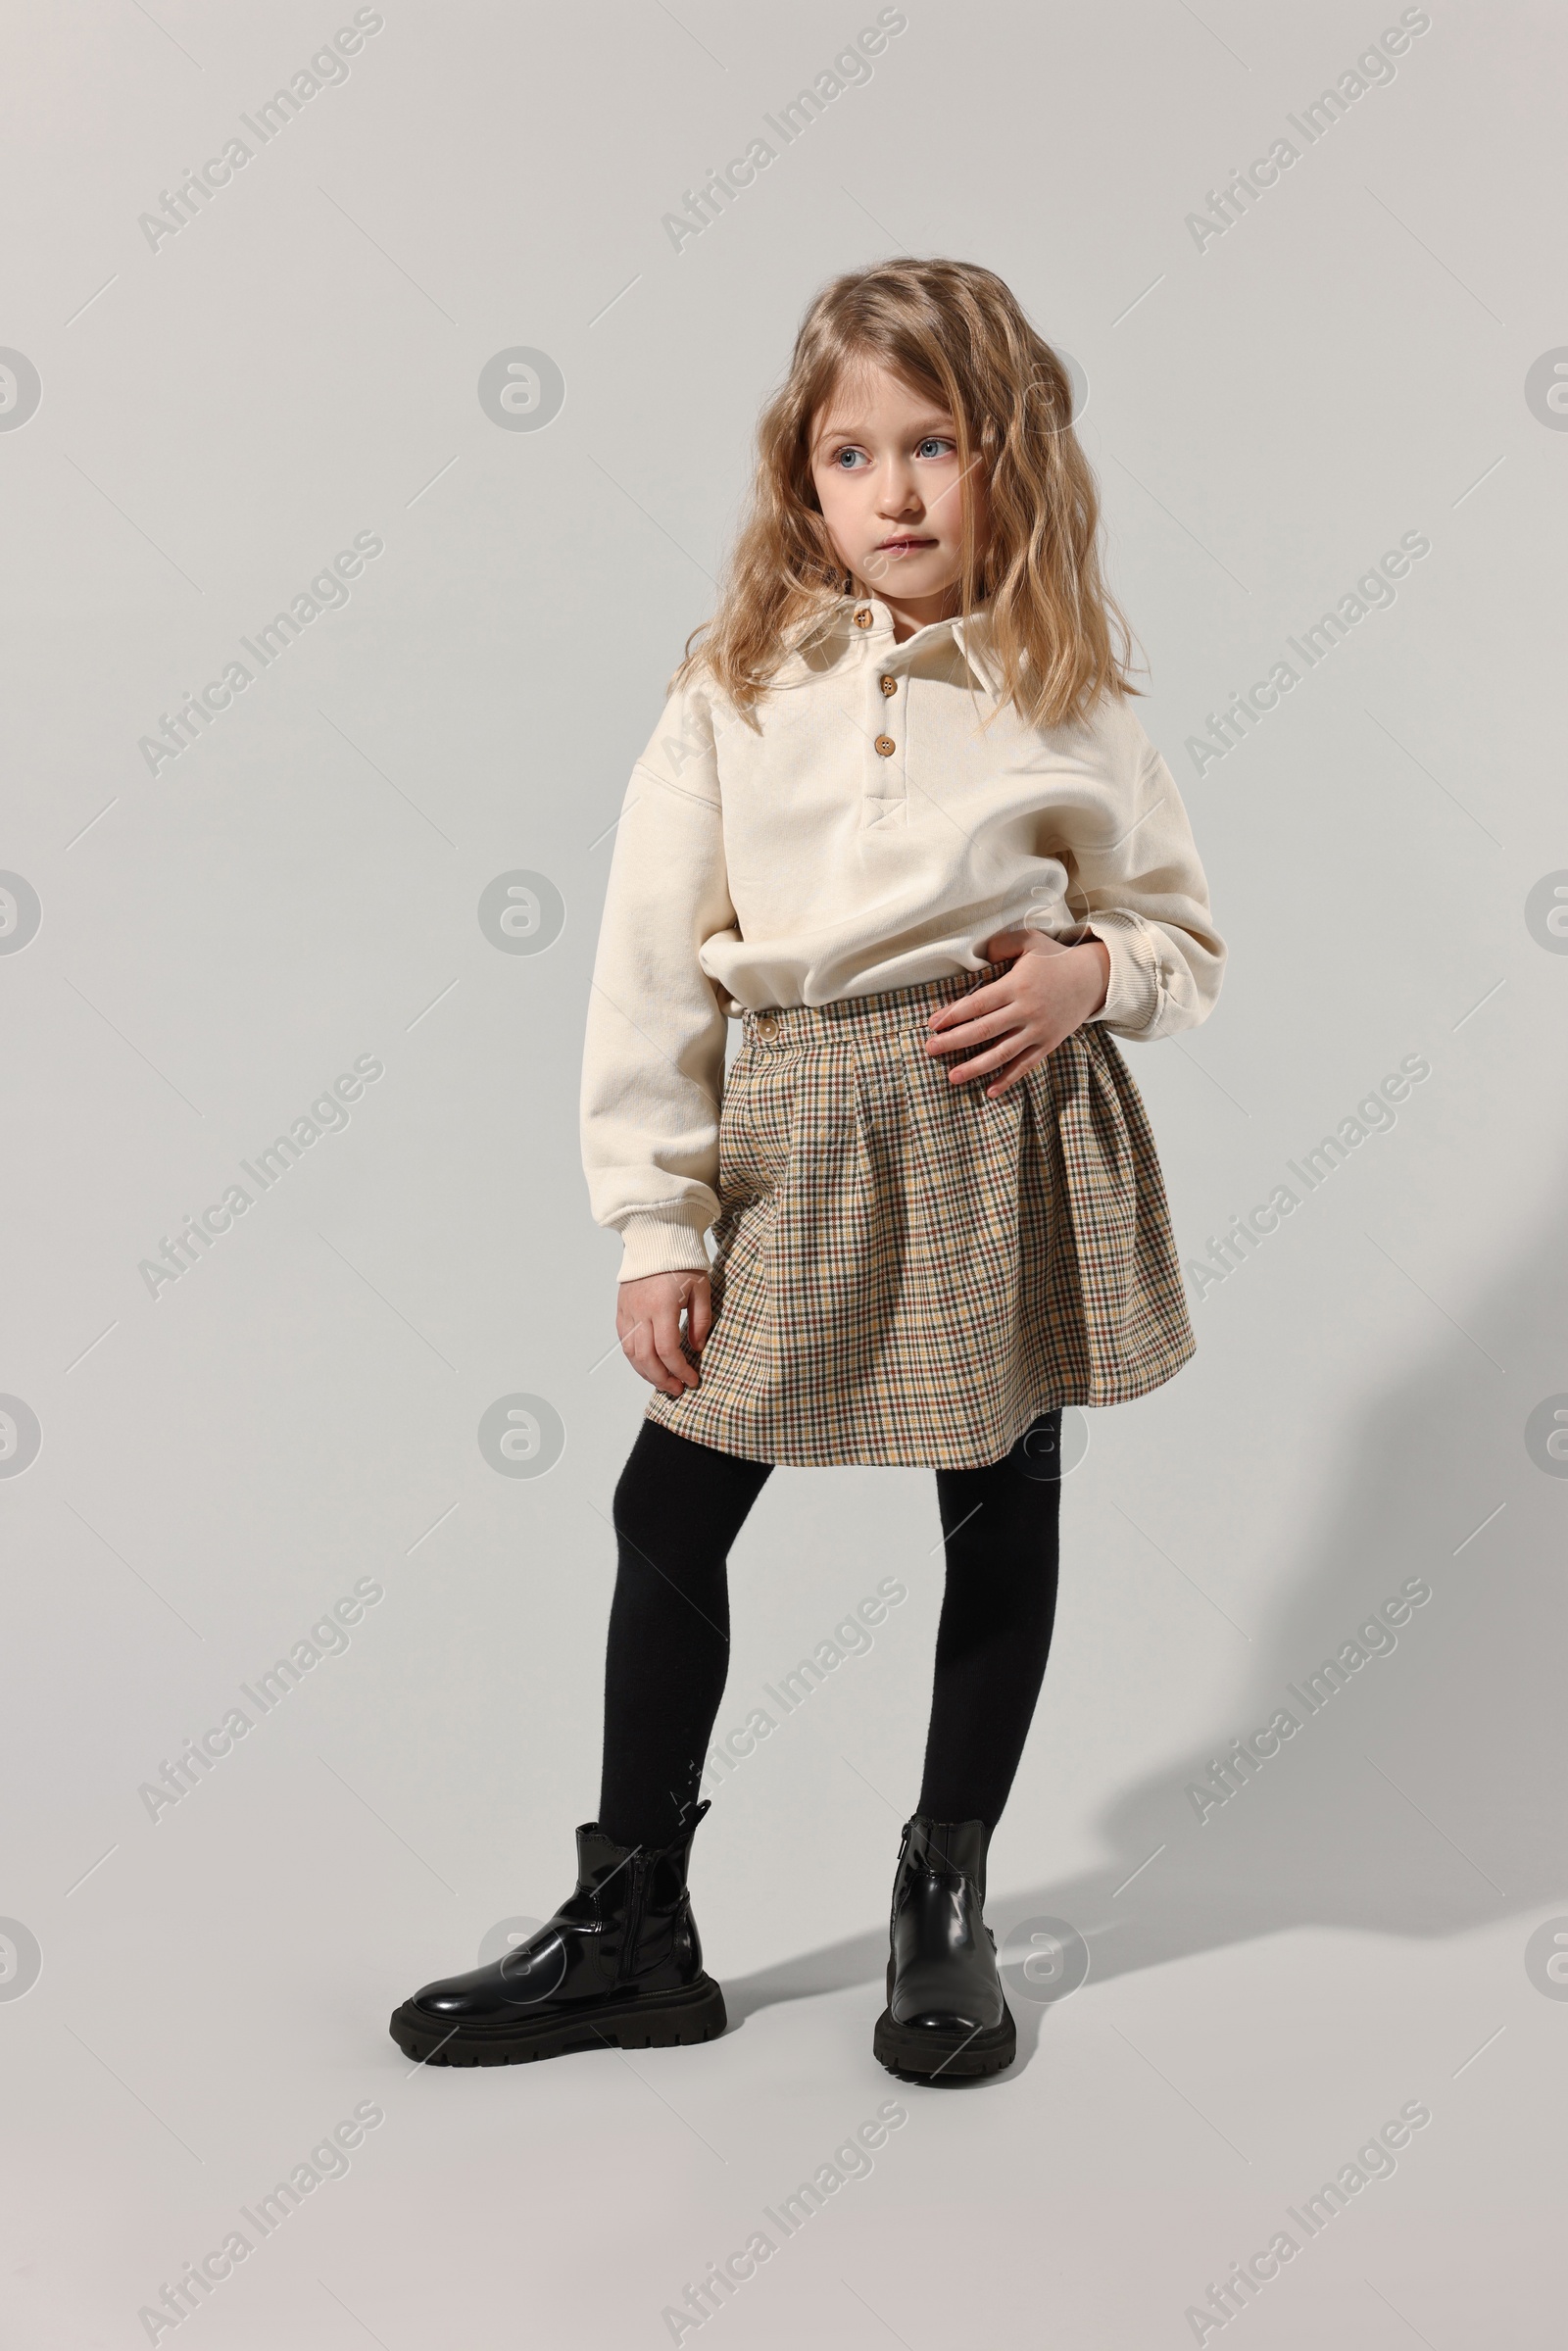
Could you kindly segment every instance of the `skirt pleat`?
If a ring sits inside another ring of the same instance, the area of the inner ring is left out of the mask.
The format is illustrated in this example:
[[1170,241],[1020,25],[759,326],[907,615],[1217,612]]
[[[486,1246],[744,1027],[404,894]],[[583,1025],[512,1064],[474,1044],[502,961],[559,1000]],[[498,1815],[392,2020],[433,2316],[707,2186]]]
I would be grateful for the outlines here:
[[927,1014],[1008,968],[1005,964],[885,994],[744,1016],[744,1041],[726,1079],[721,1114],[712,1286],[714,1325],[700,1358],[700,1387],[648,1400],[646,1415],[692,1439],[751,1458],[796,1465],[980,1466],[1001,1459],[1039,1415],[1063,1405],[1099,1406],[1130,1399],[1166,1381],[1195,1351],[1157,1158],[1141,1099],[1110,1035],[1091,1022],[996,1100],[946,1075],[957,1056],[926,1053]]

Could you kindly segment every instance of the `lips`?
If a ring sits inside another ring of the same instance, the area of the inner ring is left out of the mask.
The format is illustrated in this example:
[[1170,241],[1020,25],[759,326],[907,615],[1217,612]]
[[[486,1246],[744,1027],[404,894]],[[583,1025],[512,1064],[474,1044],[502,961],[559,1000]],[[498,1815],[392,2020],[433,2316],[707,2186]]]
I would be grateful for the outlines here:
[[877,552],[910,552],[935,547],[938,543],[936,538],[903,535],[890,538],[878,543]]

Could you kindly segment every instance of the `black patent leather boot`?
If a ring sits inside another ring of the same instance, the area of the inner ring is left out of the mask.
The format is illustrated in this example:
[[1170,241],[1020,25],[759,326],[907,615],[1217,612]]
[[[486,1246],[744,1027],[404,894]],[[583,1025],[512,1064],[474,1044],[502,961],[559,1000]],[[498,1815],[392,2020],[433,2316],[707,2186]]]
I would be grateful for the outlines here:
[[640,2048],[705,2041],[724,2033],[726,2016],[721,1988],[705,1971],[686,1883],[692,1835],[710,1805],[705,1799],[677,1839],[659,1851],[620,1847],[591,1822],[577,1827],[577,1887],[545,1926],[495,1963],[426,1985],[392,2014],[390,2034],[407,2055],[436,2065],[513,2064],[594,2047]]
[[988,1831],[984,1822],[941,1823],[916,1814],[906,1824],[892,1899],[886,2008],[875,2028],[873,2050],[880,2063],[902,2077],[937,2083],[997,2073],[1013,2061],[1017,2038],[997,1965],[995,1939],[983,1920]]

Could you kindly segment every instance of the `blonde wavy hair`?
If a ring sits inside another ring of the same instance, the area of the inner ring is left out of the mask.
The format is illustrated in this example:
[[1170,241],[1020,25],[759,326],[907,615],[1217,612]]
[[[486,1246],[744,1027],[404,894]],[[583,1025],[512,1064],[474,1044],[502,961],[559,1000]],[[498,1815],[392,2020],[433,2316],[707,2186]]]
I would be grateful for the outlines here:
[[[857,365],[878,363],[946,409],[955,420],[963,478],[978,469],[985,498],[965,498],[960,609],[965,620],[984,603],[1001,693],[1033,725],[1054,726],[1086,717],[1102,696],[1138,693],[1131,681],[1133,635],[1103,580],[1100,555],[1100,503],[1095,477],[1073,430],[1071,382],[1059,358],[1030,325],[1008,286],[984,267],[941,259],[905,259],[838,276],[814,298],[800,327],[787,378],[759,419],[757,478],[712,619],[692,633],[672,687],[707,673],[743,711],[755,708],[781,661],[824,630],[854,582],[833,551],[812,482],[810,452],[815,421]],[[983,542],[976,527],[977,505],[986,516]]]

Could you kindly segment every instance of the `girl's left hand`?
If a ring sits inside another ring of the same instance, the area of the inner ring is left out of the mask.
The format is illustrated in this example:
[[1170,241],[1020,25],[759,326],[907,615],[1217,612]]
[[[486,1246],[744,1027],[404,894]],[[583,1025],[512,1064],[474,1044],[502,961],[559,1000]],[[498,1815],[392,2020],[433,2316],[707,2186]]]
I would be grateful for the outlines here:
[[997,1040],[992,1049],[948,1071],[955,1085],[1004,1068],[1006,1075],[984,1090],[991,1099],[1004,1093],[1104,1005],[1110,975],[1109,953],[1098,938],[1067,947],[1038,931],[1019,928],[998,933],[982,949],[990,962],[1017,958],[1001,978],[981,985],[961,999],[938,1007],[930,1016],[927,1052],[938,1054],[972,1048],[991,1038]]

